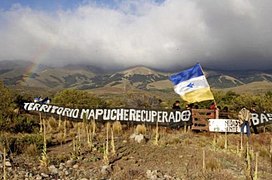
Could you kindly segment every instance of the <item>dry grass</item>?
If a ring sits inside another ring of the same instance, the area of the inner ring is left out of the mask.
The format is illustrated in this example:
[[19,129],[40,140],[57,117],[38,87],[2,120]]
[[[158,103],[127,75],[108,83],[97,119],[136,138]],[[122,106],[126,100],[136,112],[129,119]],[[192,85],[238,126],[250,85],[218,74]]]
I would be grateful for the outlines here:
[[26,147],[25,152],[26,155],[31,156],[36,156],[38,153],[38,149],[36,144],[30,144],[30,145]]
[[57,121],[54,117],[50,117],[48,121],[49,125],[52,129],[57,129],[58,125],[58,122]]
[[264,81],[260,81],[258,82],[254,82],[243,85],[237,87],[222,89],[225,91],[233,91],[237,93],[241,94],[245,92],[247,92],[255,94],[266,92],[267,92],[267,91],[272,89],[272,83],[270,82]]
[[145,125],[144,124],[142,125],[137,125],[135,130],[136,134],[146,134],[147,131]]
[[209,157],[211,158],[207,158],[206,165],[206,169],[212,171],[213,171],[217,170],[222,169],[220,162],[218,161],[219,160],[213,157]]
[[120,122],[118,121],[116,121],[112,124],[113,132],[115,135],[120,135],[122,132],[122,126]]
[[[240,134],[228,134],[227,148],[225,148],[225,134],[202,133],[184,132],[183,128],[180,130],[173,130],[160,127],[160,133],[161,137],[159,142],[159,146],[152,146],[152,142],[144,144],[131,143],[126,141],[128,136],[132,133],[143,134],[148,138],[153,140],[155,136],[155,126],[136,125],[138,126],[131,125],[127,128],[121,126],[120,122],[114,122],[114,123],[103,126],[97,122],[97,130],[96,134],[93,138],[93,150],[90,150],[85,140],[86,136],[82,127],[82,123],[74,123],[73,128],[67,130],[67,143],[62,146],[56,147],[51,147],[47,158],[52,158],[52,149],[62,149],[57,154],[65,154],[65,159],[70,159],[71,151],[75,157],[87,159],[89,164],[85,164],[85,160],[79,162],[89,167],[98,167],[98,164],[107,164],[111,161],[113,157],[125,152],[128,159],[122,158],[114,165],[122,167],[122,172],[116,172],[116,168],[112,172],[121,174],[126,172],[128,165],[131,170],[137,169],[142,171],[147,168],[153,167],[159,170],[166,171],[171,175],[184,179],[245,179],[247,167],[246,160],[246,137],[244,137],[244,150],[240,151]],[[270,162],[272,155],[270,151],[272,133],[265,133],[250,136],[250,148],[249,156],[251,163],[252,174],[258,170],[257,178],[261,179],[270,179],[271,175]],[[26,145],[26,154],[34,157],[38,150],[35,144]],[[54,143],[58,139],[59,144],[65,142],[64,131],[53,134]],[[205,149],[205,171],[202,170],[202,149]],[[259,158],[258,169],[256,166],[255,153],[259,152]],[[157,158],[162,158],[163,162],[167,162],[166,166],[156,162]],[[91,124],[88,124],[88,134],[91,133]],[[185,168],[189,169],[187,175]],[[132,179],[138,176],[133,175]],[[61,125],[63,128],[64,120]],[[72,149],[68,152],[67,148]],[[53,120],[47,119],[53,123]],[[47,137],[50,135],[48,132]],[[118,137],[115,136],[119,133]],[[51,126],[51,122],[48,124]],[[116,147],[116,153],[114,152]],[[250,150],[254,149],[254,152]]]

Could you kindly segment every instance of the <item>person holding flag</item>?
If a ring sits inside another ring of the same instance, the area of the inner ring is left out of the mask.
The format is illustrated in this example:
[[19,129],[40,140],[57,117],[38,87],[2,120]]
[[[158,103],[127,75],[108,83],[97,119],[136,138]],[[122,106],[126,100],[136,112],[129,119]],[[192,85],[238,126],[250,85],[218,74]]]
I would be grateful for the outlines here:
[[209,100],[214,100],[214,97],[212,93],[209,85],[201,67],[199,63],[196,64],[196,65],[188,69],[178,73],[170,76],[170,80],[173,82],[175,92],[180,95],[182,99],[188,103],[192,103],[204,101]]

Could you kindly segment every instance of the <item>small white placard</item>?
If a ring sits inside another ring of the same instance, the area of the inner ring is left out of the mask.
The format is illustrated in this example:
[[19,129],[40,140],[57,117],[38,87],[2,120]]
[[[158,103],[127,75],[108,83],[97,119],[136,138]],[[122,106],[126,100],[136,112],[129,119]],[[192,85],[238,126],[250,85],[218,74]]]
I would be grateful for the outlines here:
[[[241,132],[241,128],[240,125],[239,120],[233,119],[209,119],[209,131],[212,132],[231,132],[236,133]],[[244,134],[246,131],[246,126],[244,129]]]

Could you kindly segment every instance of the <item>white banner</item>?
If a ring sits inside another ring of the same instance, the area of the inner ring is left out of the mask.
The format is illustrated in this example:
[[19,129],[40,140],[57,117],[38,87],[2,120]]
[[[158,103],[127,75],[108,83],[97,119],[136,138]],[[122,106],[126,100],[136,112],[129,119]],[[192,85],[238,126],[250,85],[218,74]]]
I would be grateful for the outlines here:
[[[209,119],[209,131],[212,132],[231,132],[236,133],[241,132],[241,128],[240,125],[239,120],[231,119]],[[244,134],[246,131],[246,126],[244,129]]]

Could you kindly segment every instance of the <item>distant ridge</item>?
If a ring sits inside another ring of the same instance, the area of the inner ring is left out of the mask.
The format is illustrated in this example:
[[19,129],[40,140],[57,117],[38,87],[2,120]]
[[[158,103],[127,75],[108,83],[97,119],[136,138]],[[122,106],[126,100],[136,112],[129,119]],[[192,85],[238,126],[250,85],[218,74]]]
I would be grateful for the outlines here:
[[[162,72],[143,66],[136,66],[117,71],[107,72],[100,68],[84,64],[71,64],[61,67],[52,67],[44,65],[38,65],[39,68],[34,72],[29,74],[24,74],[29,66],[33,66],[33,63],[28,61],[0,61],[0,80],[4,81],[5,84],[14,86],[19,85],[29,87],[40,87],[50,89],[76,88],[77,89],[91,89],[107,87],[127,88],[134,89],[149,90],[153,89],[162,90],[172,89],[172,84],[168,79],[170,74],[175,72],[168,73]],[[212,88],[239,91],[239,88],[251,90],[258,85],[258,92],[263,90],[268,91],[272,82],[272,70],[260,71],[226,71],[209,70],[205,71],[208,81]]]

